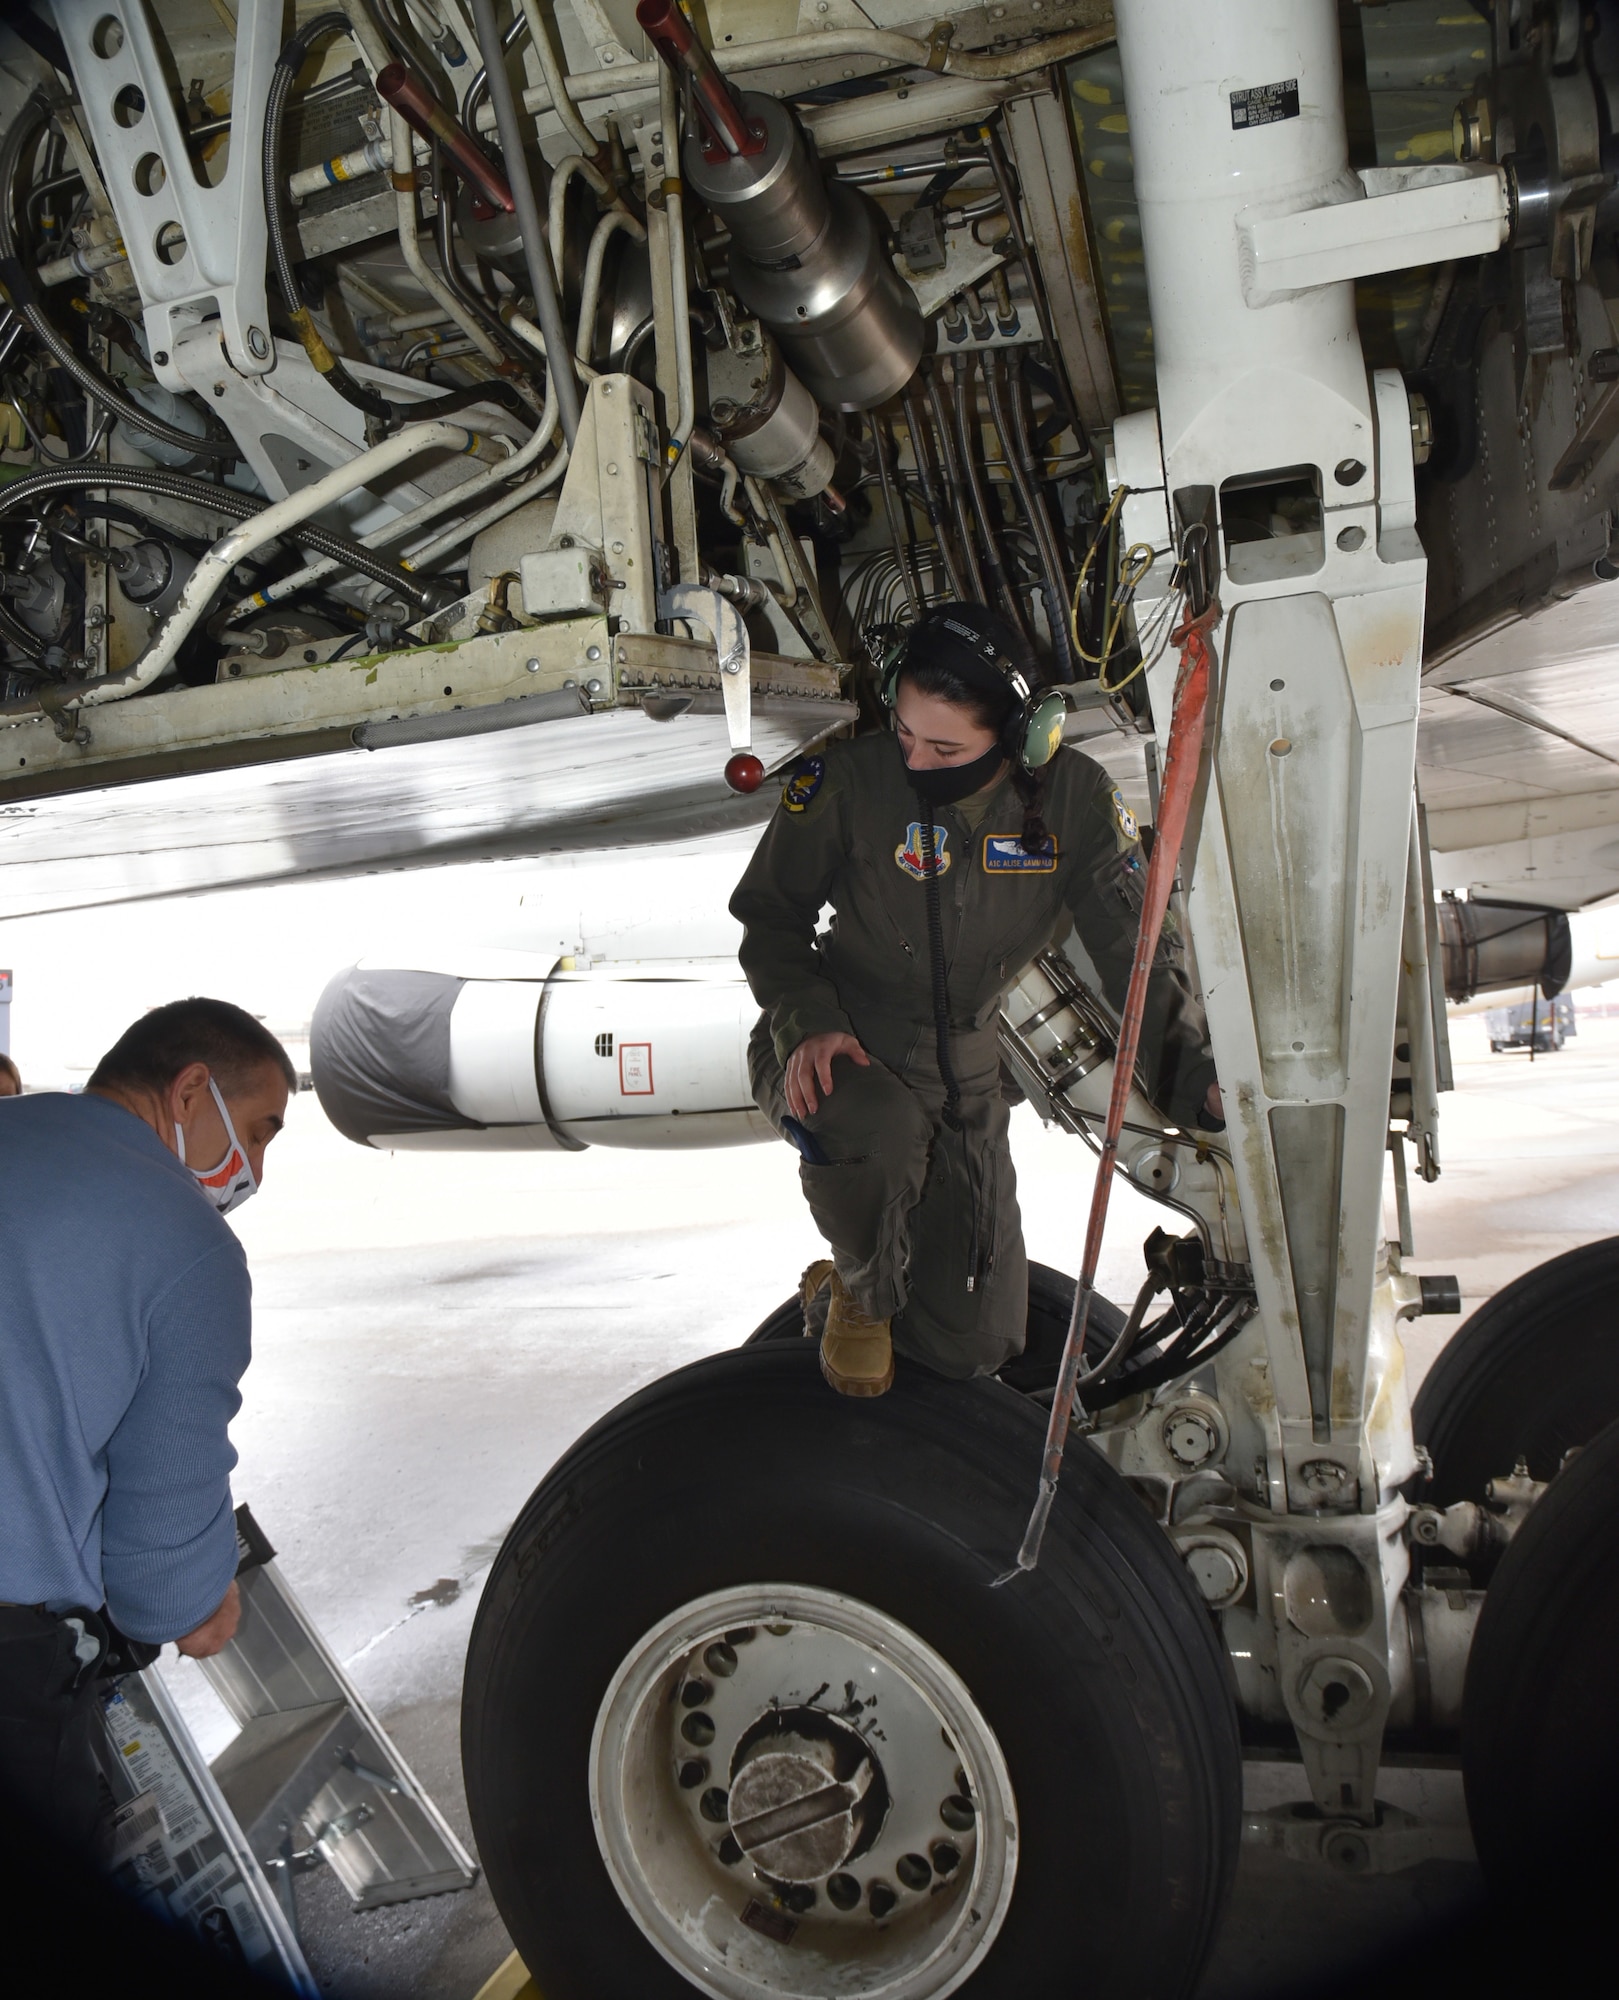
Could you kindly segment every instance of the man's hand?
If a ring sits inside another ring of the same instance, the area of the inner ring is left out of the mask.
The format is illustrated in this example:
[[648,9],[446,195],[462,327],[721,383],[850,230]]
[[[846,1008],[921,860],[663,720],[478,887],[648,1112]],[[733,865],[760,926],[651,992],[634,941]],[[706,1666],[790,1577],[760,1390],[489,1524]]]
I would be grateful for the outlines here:
[[238,1584],[233,1578],[221,1603],[209,1618],[175,1642],[180,1654],[197,1659],[217,1655],[234,1637],[240,1621],[241,1605]]
[[1218,1082],[1210,1085],[1206,1094],[1204,1109],[1210,1117],[1224,1121],[1223,1096]]
[[833,1091],[832,1062],[837,1056],[847,1056],[861,1066],[869,1066],[869,1058],[855,1036],[842,1032],[826,1032],[807,1037],[792,1053],[785,1070],[785,1092],[790,1110],[795,1118],[802,1120],[818,1110],[817,1083],[822,1096]]

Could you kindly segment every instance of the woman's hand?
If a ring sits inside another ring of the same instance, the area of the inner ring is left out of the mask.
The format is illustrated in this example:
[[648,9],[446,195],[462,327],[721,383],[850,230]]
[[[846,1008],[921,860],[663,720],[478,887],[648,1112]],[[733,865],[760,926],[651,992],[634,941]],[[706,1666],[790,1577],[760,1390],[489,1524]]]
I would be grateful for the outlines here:
[[869,1058],[855,1036],[842,1032],[825,1032],[807,1037],[791,1054],[785,1069],[785,1093],[791,1114],[800,1121],[819,1109],[818,1084],[821,1095],[830,1095],[833,1089],[832,1062],[837,1056],[847,1056],[861,1066],[869,1066]]

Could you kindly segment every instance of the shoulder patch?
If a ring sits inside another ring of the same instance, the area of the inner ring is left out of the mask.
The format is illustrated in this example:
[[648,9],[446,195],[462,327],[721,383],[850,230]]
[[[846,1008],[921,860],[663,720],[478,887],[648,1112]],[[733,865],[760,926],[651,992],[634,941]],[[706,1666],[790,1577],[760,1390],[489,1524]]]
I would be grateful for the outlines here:
[[800,760],[783,787],[780,804],[789,812],[798,813],[804,812],[820,790],[825,774],[825,762],[822,757],[814,756]]
[[1019,834],[986,834],[982,854],[982,864],[985,872],[995,874],[1051,874],[1057,870],[1059,853],[1058,844],[1054,836],[1049,836],[1044,846],[1032,854],[1024,851]]
[[1111,803],[1119,831],[1127,842],[1134,843],[1139,839],[1139,824],[1132,810],[1127,806],[1121,790],[1115,786],[1111,793]]
[[[910,822],[904,841],[895,849],[894,858],[897,866],[918,881],[926,879],[922,848],[922,822]],[[948,829],[936,822],[933,828],[935,875],[941,877],[951,869],[954,857],[947,851]]]

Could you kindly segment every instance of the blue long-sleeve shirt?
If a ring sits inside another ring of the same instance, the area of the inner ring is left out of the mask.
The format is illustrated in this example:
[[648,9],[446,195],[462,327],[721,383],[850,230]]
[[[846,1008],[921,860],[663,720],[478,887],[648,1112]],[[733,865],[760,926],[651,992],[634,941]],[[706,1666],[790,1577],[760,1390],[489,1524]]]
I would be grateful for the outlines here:
[[208,1618],[225,1594],[237,1565],[229,1474],[237,1458],[227,1436],[250,1355],[250,1282],[241,1245],[180,1162],[142,1120],[105,1098],[44,1093],[0,1101],[0,1600],[63,1609],[106,1605],[126,1635],[152,1644],[177,1638]]

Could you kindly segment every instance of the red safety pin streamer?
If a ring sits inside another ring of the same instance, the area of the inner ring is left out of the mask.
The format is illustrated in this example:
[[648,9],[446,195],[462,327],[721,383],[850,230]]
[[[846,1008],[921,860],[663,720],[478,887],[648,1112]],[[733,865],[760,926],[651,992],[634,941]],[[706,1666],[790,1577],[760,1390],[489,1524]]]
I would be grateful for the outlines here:
[[1156,828],[1147,875],[1144,901],[1114,1062],[1112,1089],[1098,1162],[1082,1266],[1044,1447],[1039,1490],[1015,1565],[999,1582],[1036,1567],[1045,1528],[1054,1502],[1074,1405],[1120,1138],[1133,1082],[1150,976],[1177,868],[1198,774],[1212,673],[1209,638],[1221,614],[1216,600],[1199,615],[1187,618],[1173,635],[1180,657]]

